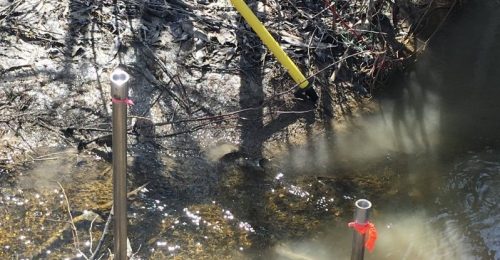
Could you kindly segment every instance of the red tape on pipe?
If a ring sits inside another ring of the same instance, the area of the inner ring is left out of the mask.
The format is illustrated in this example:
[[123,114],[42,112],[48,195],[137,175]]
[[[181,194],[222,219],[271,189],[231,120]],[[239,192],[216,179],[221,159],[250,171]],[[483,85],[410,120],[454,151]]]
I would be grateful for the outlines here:
[[131,99],[127,98],[123,99],[112,98],[112,103],[123,103],[129,105],[129,106],[134,105],[134,103]]
[[353,228],[360,234],[362,235],[366,234],[366,238],[365,246],[371,253],[374,249],[376,240],[377,240],[377,231],[374,224],[368,221],[367,223],[363,224],[352,222],[348,223],[348,227]]

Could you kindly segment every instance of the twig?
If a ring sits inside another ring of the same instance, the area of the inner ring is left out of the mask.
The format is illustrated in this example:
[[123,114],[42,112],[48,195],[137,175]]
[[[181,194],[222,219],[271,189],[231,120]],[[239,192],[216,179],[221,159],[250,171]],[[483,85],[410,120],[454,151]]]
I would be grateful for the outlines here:
[[[418,29],[424,20],[424,19],[428,13],[429,13],[432,8],[431,8],[435,0],[430,0],[432,1],[428,4],[426,9],[424,13],[420,16],[418,21],[416,25],[412,28],[415,28],[415,30],[419,30]],[[403,40],[403,41],[406,40],[409,35],[413,33],[410,31],[411,32],[407,34]]]
[[61,158],[59,157],[48,157],[60,154],[65,154],[69,152],[56,152],[54,153],[50,153],[48,154],[35,157],[30,156],[32,155],[26,154],[26,156],[30,158],[28,159],[26,159],[19,162],[21,164],[27,163],[28,162],[41,161],[56,160]]
[[176,136],[178,135],[192,133],[197,131],[201,129],[205,126],[207,126],[211,124],[212,123],[207,123],[199,125],[198,125],[189,129],[172,133],[168,134],[157,135],[153,137],[158,138],[166,138]]
[[[34,155],[36,153],[33,148],[31,144],[26,140],[24,136],[19,130],[19,127],[18,129],[14,129],[13,126],[8,125],[8,127],[14,131],[28,147]],[[27,157],[28,156],[32,159],[33,159],[28,153]]]
[[96,128],[75,128],[75,130],[87,131],[100,132],[112,132],[112,129],[108,129]]
[[[169,79],[172,83],[178,86],[182,86],[183,84],[179,77],[176,77],[170,73],[163,61],[160,59],[158,57],[149,47],[149,46],[142,41],[139,42],[142,44],[143,48],[140,48],[140,49],[144,55],[147,55],[155,61],[159,66],[162,71]],[[155,84],[160,86],[164,90],[181,106],[187,111],[189,112],[190,111],[190,107],[189,100],[187,102],[177,95],[169,88],[162,84]],[[177,81],[174,79],[178,79]],[[148,52],[144,51],[147,50]]]
[[428,43],[433,37],[442,27],[447,20],[449,16],[457,4],[458,2],[458,0],[455,0],[443,19],[441,21],[434,31],[433,32],[425,42],[424,47],[424,49],[427,44],[428,46]]
[[[68,152],[66,151],[62,152],[55,152],[43,155],[38,156],[34,159],[42,159],[46,158],[50,156],[65,154],[68,154]],[[72,153],[75,154],[77,153]]]
[[25,65],[13,66],[6,69],[0,69],[0,76],[2,76],[6,73],[10,72],[24,68],[28,67],[33,69],[33,66],[30,64]]
[[[326,7],[321,10],[321,11],[317,13],[312,17],[313,19],[317,17],[323,13],[328,10],[332,10],[330,9],[337,3],[333,2],[335,3],[329,3],[329,1],[325,1],[325,3]],[[333,20],[334,24],[335,27],[335,20]]]
[[36,116],[38,117],[44,115],[48,115],[48,113],[44,112],[29,112],[25,113],[22,113],[14,115],[9,115],[9,117],[1,118],[0,117],[0,122],[2,122],[6,123],[18,118],[26,116]]
[[[215,120],[227,120],[228,117],[235,116],[245,112],[258,110],[269,103],[271,101],[279,96],[289,93],[295,90],[299,86],[296,84],[287,90],[277,93],[271,96],[268,100],[264,101],[261,105],[244,109],[233,111],[227,113],[221,114],[214,116],[202,117],[180,120],[154,123],[153,126],[161,126],[171,124],[183,123],[200,121]],[[330,64],[324,68],[314,73],[306,79],[309,80],[326,70],[338,64],[343,62],[349,58],[354,57],[360,54],[365,53],[371,51],[362,51],[349,55],[344,55],[338,60]],[[193,132],[200,129],[201,127],[210,124],[208,123],[206,124],[200,125],[188,130],[169,134],[154,136],[157,138],[163,138]],[[131,116],[128,118],[139,118],[148,120],[152,121],[151,118],[136,116]]]
[[309,113],[314,111],[312,108],[311,110],[297,111],[276,111],[277,116],[278,115],[285,114],[300,114]]
[[109,215],[103,230],[101,237],[95,250],[90,257],[89,260],[95,260],[104,242],[106,236],[109,232],[110,226],[109,228],[112,219],[113,213],[113,207],[112,207]]
[[[366,51],[360,51],[342,58],[330,64],[324,68],[318,71],[306,78],[308,80],[312,79],[312,78],[326,70],[349,58],[354,57],[360,54],[370,52],[372,52],[368,50],[364,50]],[[294,91],[299,85],[300,84],[296,84],[290,88],[289,89],[282,92],[280,92],[271,97],[270,99],[272,99],[278,96],[284,95]],[[267,102],[264,102],[261,106],[262,106]]]
[[[240,110],[214,116],[200,117],[193,118],[180,120],[176,120],[154,123],[153,126],[161,126],[175,124],[193,122],[222,119],[226,117],[229,117],[239,113],[244,112],[250,110],[254,110],[252,109],[242,109],[244,110]],[[150,121],[153,121],[152,118],[136,116],[131,116],[128,118],[132,118],[143,119]]]
[[60,129],[56,129],[48,124],[49,123],[43,122],[45,121],[41,118],[38,118],[39,120],[35,122],[38,125],[51,131],[55,133],[64,141],[69,144],[71,144],[69,140],[58,130]]
[[40,158],[42,159],[34,158],[31,160],[35,161],[44,161],[57,160],[61,158],[59,157],[51,157],[47,158]]
[[331,83],[335,83],[337,76],[337,75],[341,69],[344,62],[342,61],[345,61],[349,51],[349,48],[347,48],[341,58],[341,62],[339,64],[334,70],[332,74],[329,79]]
[[335,18],[339,20],[339,21],[345,29],[353,34],[358,40],[358,41],[363,42],[363,40],[360,34],[353,30],[351,26],[346,23],[343,19],[338,13],[334,4],[332,5],[330,2],[330,0],[324,0],[325,6],[328,6]]
[[139,246],[135,253],[133,253],[130,257],[130,259],[134,259],[134,256],[137,255],[137,254],[140,250],[142,246],[142,244],[140,245]]
[[[13,13],[15,9],[21,5],[24,1],[25,0],[20,0],[13,3],[1,10],[0,9],[0,13],[4,13],[5,11],[5,17],[1,18],[0,21],[0,22],[4,20],[6,18],[12,13]],[[11,10],[8,10],[9,9]]]
[[[100,208],[104,208],[108,206],[108,205],[111,206],[110,214],[109,215],[102,233],[101,237],[95,250],[92,254],[89,260],[95,260],[104,242],[106,236],[109,232],[109,228],[112,217],[114,213],[113,208],[113,203],[112,201],[109,203],[107,203],[101,206],[100,207]],[[137,195],[138,192],[144,188],[150,183],[148,182],[131,191],[127,193],[127,198],[134,195]],[[92,241],[90,251],[92,252]],[[111,168],[104,170],[106,171],[110,169]]]
[[[144,116],[150,113],[152,108],[158,103],[160,99],[163,95],[165,91],[166,90],[161,90],[160,93],[149,106],[149,108],[141,114]],[[167,85],[170,83],[168,82],[166,85]]]
[[[310,54],[312,42],[314,38],[316,32],[318,28],[319,27],[315,27],[315,28],[312,33],[309,41],[307,49],[308,61],[308,67],[311,68],[311,54]],[[309,71],[310,73],[310,70]]]
[[93,224],[95,221],[99,216],[97,214],[92,221],[91,221],[89,229],[90,243],[90,245],[89,250],[91,255],[93,254],[92,250],[93,246],[93,237],[92,232]]
[[81,254],[82,258],[83,257],[87,260],[89,260],[89,258],[79,249],[76,250]]
[[66,193],[63,187],[60,182],[57,182],[57,183],[61,189],[65,198],[68,214],[70,218],[70,222],[72,230],[73,237],[75,248],[75,249],[79,250],[79,240],[76,226],[75,226],[73,217],[71,211],[70,204],[69,206],[69,201],[67,197]]

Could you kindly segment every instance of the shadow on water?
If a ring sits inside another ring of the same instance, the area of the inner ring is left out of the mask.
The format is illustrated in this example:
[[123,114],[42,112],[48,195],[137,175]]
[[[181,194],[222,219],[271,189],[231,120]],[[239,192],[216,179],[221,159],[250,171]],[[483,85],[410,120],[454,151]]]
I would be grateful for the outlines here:
[[[133,136],[129,135],[129,139],[132,139],[133,145],[130,146],[130,151],[133,156],[129,171],[132,178],[130,178],[135,185],[140,185],[148,183],[147,189],[153,191],[147,199],[149,201],[163,201],[164,197],[172,193],[168,186],[167,173],[160,157],[159,150],[159,145],[155,139],[156,131],[154,124],[149,118],[152,118],[152,108],[155,104],[155,87],[151,84],[140,74],[141,68],[147,67],[150,61],[143,54],[142,48],[144,48],[142,42],[151,37],[143,28],[147,28],[153,21],[158,23],[157,19],[147,17],[142,11],[148,3],[140,2],[135,3],[123,4],[122,9],[126,14],[128,25],[133,36],[132,44],[133,60],[125,65],[131,69],[132,79],[130,83],[130,93],[134,103],[130,110],[130,116],[140,116],[133,123]],[[134,244],[132,246],[133,250],[137,250],[148,242],[144,235],[159,229],[161,215],[157,214],[151,214],[151,211],[140,211],[138,216],[137,206],[133,204],[128,207],[135,218],[128,220],[132,223],[140,223],[146,219],[150,221],[146,232],[142,225],[133,225],[129,226],[129,237]],[[115,3],[117,12],[121,8]]]
[[[462,12],[454,14],[432,41],[417,63],[406,71],[393,76],[385,94],[376,100],[379,107],[376,112],[352,121],[348,128],[337,128],[331,144],[335,158],[331,157],[328,163],[330,176],[342,175],[342,169],[361,169],[372,162],[381,162],[386,165],[399,161],[402,166],[396,169],[396,178],[392,180],[392,187],[384,191],[384,199],[375,201],[372,217],[379,230],[379,238],[375,252],[366,255],[366,259],[499,259],[499,209],[492,203],[499,193],[498,179],[500,115],[499,60],[495,58],[500,54],[500,6],[492,2],[470,1],[463,8]],[[328,234],[308,240],[294,241],[278,246],[277,250],[317,259],[348,258],[349,254],[351,231],[345,228],[332,225]],[[290,164],[294,163],[308,148],[290,150]],[[384,166],[372,171],[358,171],[365,176],[383,176]],[[322,150],[317,143],[315,150]]]
[[[245,160],[252,161],[251,164],[257,164],[258,167],[241,168],[243,176],[242,184],[237,187],[239,195],[229,193],[225,195],[234,200],[228,202],[242,218],[247,219],[256,230],[251,249],[249,255],[257,259],[267,257],[264,249],[268,249],[270,244],[275,242],[282,232],[273,228],[271,223],[275,221],[266,209],[266,194],[272,184],[264,169],[258,169],[265,160],[263,156],[264,143],[271,138],[273,134],[284,130],[288,126],[300,119],[306,119],[307,130],[314,121],[314,112],[303,112],[314,108],[312,104],[298,103],[289,108],[293,113],[282,113],[265,123],[265,118],[270,116],[264,113],[264,102],[266,98],[265,91],[266,87],[263,82],[266,56],[272,54],[264,51],[266,47],[243,18],[241,16],[237,34],[237,39],[241,54],[239,63],[240,67],[240,82],[239,95],[240,109],[246,111],[240,113],[239,122],[241,126],[240,145],[240,151]],[[256,9],[257,1],[247,2],[251,9]],[[259,19],[265,21],[264,12],[258,12]]]
[[[130,230],[131,240],[135,242],[134,249],[139,248],[139,255],[155,258],[162,258],[176,255],[178,249],[189,250],[185,247],[194,247],[195,245],[186,245],[191,228],[185,221],[190,221],[189,208],[193,205],[211,202],[210,196],[214,181],[214,173],[204,159],[194,156],[188,160],[182,152],[173,157],[169,154],[176,154],[164,146],[163,138],[168,138],[168,135],[162,136],[163,129],[158,129],[150,118],[154,117],[169,120],[192,116],[192,103],[181,98],[176,90],[187,88],[182,82],[174,80],[174,76],[169,73],[169,68],[164,68],[158,59],[162,53],[151,47],[169,27],[175,25],[173,16],[157,17],[146,10],[165,9],[168,5],[141,2],[124,6],[128,16],[128,22],[134,36],[132,44],[134,61],[126,65],[132,71],[134,79],[131,91],[135,104],[131,110],[131,116],[134,117],[131,151],[133,155],[130,170],[132,182],[138,186],[148,182],[147,192],[140,201],[131,204],[132,216]],[[179,148],[187,147],[191,149],[190,153],[199,155],[201,151],[196,141],[188,135],[179,134],[179,136],[173,135],[173,144]],[[173,133],[187,131],[183,125],[172,124],[171,130]],[[168,80],[170,81],[163,88],[154,83]],[[182,21],[186,22],[184,15],[174,14]],[[171,236],[171,232],[182,233],[178,236]],[[165,224],[171,222],[171,227]]]
[[[392,189],[386,191],[388,198],[376,202],[373,218],[379,229],[379,239],[376,251],[365,259],[498,259],[500,254],[499,239],[499,210],[491,203],[500,191],[498,187],[498,163],[500,116],[499,60],[495,58],[500,52],[500,5],[490,2],[470,1],[459,14],[453,15],[441,31],[436,36],[415,66],[404,73],[393,76],[388,92],[377,101],[380,105],[380,112],[355,120],[348,131],[338,131],[335,140],[336,161],[345,158],[346,162],[333,162],[353,168],[357,168],[372,161],[391,161],[406,160]],[[312,253],[313,259],[329,259],[332,255],[340,258],[348,256],[350,252],[324,244],[317,240],[293,242],[289,246],[299,252],[311,247],[326,254]],[[342,236],[350,236],[351,232],[334,226],[325,241],[340,241],[341,248],[350,248],[349,242],[342,241]],[[381,170],[364,175],[381,175]],[[335,175],[335,166],[330,173]]]
[[[462,17],[453,21],[446,30],[446,33],[441,34],[431,46],[432,61],[439,64],[436,69],[443,75],[441,82],[433,82],[436,91],[441,99],[440,116],[441,120],[440,139],[444,148],[441,153],[446,156],[447,152],[455,150],[462,151],[479,148],[486,146],[497,147],[500,143],[498,132],[500,128],[500,103],[496,100],[500,93],[498,85],[500,81],[500,64],[496,58],[500,52],[500,8],[497,3],[471,1],[469,8]],[[449,44],[454,45],[451,49]]]
[[[245,153],[254,158],[262,158],[263,141],[256,137],[260,135],[264,126],[263,119],[263,110],[262,105],[265,97],[264,92],[264,87],[262,86],[263,74],[262,60],[264,53],[264,48],[256,35],[242,33],[250,28],[242,18],[240,18],[237,35],[238,46],[241,46],[241,54],[239,63],[240,67],[240,77],[239,100],[241,109],[256,108],[240,114],[239,122],[241,125],[241,150]],[[246,217],[251,225],[255,227],[258,234],[264,234],[269,228],[263,218],[262,205],[254,202],[263,201],[265,189],[261,188],[264,181],[261,174],[249,171],[244,173],[242,184],[237,187],[244,194],[243,201],[236,201],[242,205],[238,213]],[[262,244],[254,245],[252,250],[254,254],[259,255],[261,247],[268,243],[265,239],[261,239]],[[249,188],[252,190],[252,199],[249,199],[250,193],[243,191]],[[256,3],[255,1],[251,1],[246,4],[251,4]],[[266,234],[261,236],[265,238]]]
[[[233,216],[229,209],[225,209],[216,199],[217,175],[215,165],[202,157],[203,153],[194,135],[188,135],[191,131],[189,124],[177,123],[157,126],[149,118],[160,118],[165,121],[174,121],[194,117],[213,116],[215,113],[201,104],[194,103],[188,96],[194,87],[184,83],[177,75],[173,75],[177,57],[171,53],[162,52],[161,46],[156,49],[148,46],[158,46],[156,43],[163,34],[182,29],[192,37],[194,25],[189,16],[170,11],[171,5],[166,3],[147,3],[127,4],[125,8],[134,39],[132,43],[134,61],[129,64],[125,62],[135,78],[132,87],[131,96],[136,104],[131,111],[133,122],[133,142],[131,149],[133,156],[131,170],[133,183],[138,186],[146,182],[148,191],[142,198],[131,205],[131,235],[136,247],[140,247],[139,255],[160,259],[181,254],[183,258],[196,258],[215,254],[219,252],[224,255],[239,249],[239,238],[227,235],[231,245],[220,244],[226,240],[214,241],[206,240],[213,237],[211,224],[219,223],[217,233],[232,232],[243,228],[236,223],[225,223],[233,220]],[[196,47],[194,38],[188,38],[179,45],[179,55],[188,54]],[[169,135],[170,132],[181,133]]]

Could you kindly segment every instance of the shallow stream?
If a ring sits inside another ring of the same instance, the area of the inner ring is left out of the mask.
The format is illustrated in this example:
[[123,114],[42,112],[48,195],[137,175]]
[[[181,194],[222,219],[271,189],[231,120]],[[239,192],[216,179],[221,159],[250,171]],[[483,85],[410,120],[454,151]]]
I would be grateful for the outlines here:
[[[331,133],[311,138],[307,146],[290,148],[288,153],[265,164],[240,158],[226,162],[214,162],[202,158],[171,161],[161,154],[156,156],[165,174],[147,177],[153,165],[143,158],[131,158],[131,165],[140,165],[136,161],[143,160],[141,170],[131,169],[130,183],[131,189],[149,183],[131,198],[129,216],[132,248],[138,258],[164,259],[168,258],[189,259],[349,259],[352,233],[345,225],[352,217],[352,205],[357,198],[371,199],[375,206],[371,218],[378,228],[379,236],[374,253],[366,253],[366,259],[500,259],[500,208],[497,201],[500,196],[500,74],[500,10],[499,4],[471,2],[464,11],[454,16],[434,39],[414,67],[394,77],[388,93],[378,100],[377,112],[351,121],[347,127],[333,127]],[[111,197],[109,164],[90,154],[81,154],[69,147],[48,152],[46,156],[39,157],[19,175],[2,178],[0,201],[0,258],[5,259],[57,259],[90,256],[90,249],[95,247],[105,223]],[[71,232],[68,205],[79,236]]]

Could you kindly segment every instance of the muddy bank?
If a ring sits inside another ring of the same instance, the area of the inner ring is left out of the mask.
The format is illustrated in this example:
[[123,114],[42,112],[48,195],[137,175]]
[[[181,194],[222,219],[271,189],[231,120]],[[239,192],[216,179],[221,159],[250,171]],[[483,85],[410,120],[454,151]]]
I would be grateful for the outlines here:
[[413,54],[410,34],[425,20],[420,19],[436,8],[434,3],[427,8],[425,3],[404,2],[397,6],[382,2],[370,7],[371,20],[366,18],[366,6],[341,2],[334,5],[321,3],[250,3],[259,16],[314,85],[321,101],[315,106],[295,100],[291,94],[295,85],[229,3],[186,3],[179,1],[167,4],[154,1],[140,4],[124,1],[112,6],[111,2],[49,1],[42,3],[15,1],[3,4],[0,32],[2,39],[0,107],[1,111],[1,161],[8,163],[25,159],[36,147],[53,146],[77,146],[83,150],[96,148],[105,154],[110,151],[96,146],[109,145],[110,124],[109,77],[110,70],[120,64],[132,74],[131,97],[136,104],[130,110],[130,135],[132,150],[155,150],[172,154],[201,155],[209,144],[224,142],[241,146],[246,153],[256,157],[266,154],[266,144],[288,139],[293,145],[310,131],[325,131],[323,126],[356,112],[370,98],[372,91],[391,70],[401,68]]

